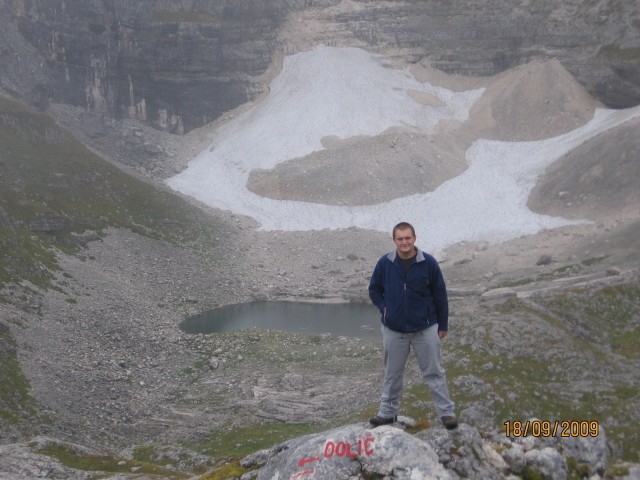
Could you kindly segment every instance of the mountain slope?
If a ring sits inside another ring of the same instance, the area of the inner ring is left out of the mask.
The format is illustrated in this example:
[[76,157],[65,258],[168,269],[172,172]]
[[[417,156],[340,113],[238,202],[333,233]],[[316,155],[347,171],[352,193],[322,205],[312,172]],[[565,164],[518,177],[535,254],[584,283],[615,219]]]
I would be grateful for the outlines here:
[[570,218],[586,218],[605,222],[614,218],[623,219],[640,219],[640,129],[640,119],[634,119],[594,138],[568,153],[548,168],[544,175],[539,179],[529,199],[529,207],[538,212]]
[[97,155],[78,142],[47,115],[32,111],[13,101],[0,96],[0,229],[0,285],[25,280],[42,287],[51,286],[51,269],[56,267],[55,249],[71,252],[76,251],[87,241],[98,238],[99,233],[107,227],[123,227],[153,238],[184,241],[200,233],[210,221],[199,211],[178,200],[175,196],[135,179]]

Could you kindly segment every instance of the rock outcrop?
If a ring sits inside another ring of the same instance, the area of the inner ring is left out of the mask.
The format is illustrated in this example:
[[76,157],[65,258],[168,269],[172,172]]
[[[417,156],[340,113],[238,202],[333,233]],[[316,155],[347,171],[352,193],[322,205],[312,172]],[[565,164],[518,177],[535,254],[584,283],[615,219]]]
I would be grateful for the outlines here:
[[597,98],[609,107],[629,107],[640,102],[640,21],[633,2],[599,2],[594,5],[579,1],[509,2],[494,0],[482,2],[370,2],[351,0],[268,0],[208,2],[140,0],[135,2],[59,0],[0,1],[0,6],[0,89],[43,109],[49,101],[77,106],[115,118],[136,118],[169,132],[182,133],[211,122],[223,112],[255,98],[267,88],[261,77],[278,55],[293,53],[319,43],[357,46],[390,55],[403,64],[420,62],[453,73],[477,76],[493,75],[536,58],[556,58]]
[[[423,430],[413,435],[405,431],[406,423],[415,424],[411,418],[403,417],[400,424],[372,429],[367,425],[353,424],[298,438],[245,457],[240,463],[247,468],[259,468],[256,479],[261,480],[280,478],[307,478],[334,480],[360,478],[419,479],[466,479],[542,478],[548,480],[564,480],[568,478],[603,478],[607,469],[607,450],[604,431],[600,431],[598,436],[577,438],[543,437],[508,437],[502,432],[495,431],[481,434],[477,428],[463,423],[455,431],[448,431],[440,427]],[[627,475],[636,465],[621,470],[627,473],[615,478],[634,478]]]
[[[600,428],[597,436],[575,437],[549,436],[507,437],[504,432],[491,429],[481,429],[462,422],[457,430],[449,431],[439,427],[431,427],[412,434],[407,430],[416,428],[416,422],[408,417],[400,417],[397,424],[373,429],[367,424],[351,424],[293,439],[253,453],[240,460],[241,471],[234,473],[244,480],[298,479],[333,480],[367,479],[371,478],[449,480],[524,479],[564,480],[572,478],[635,480],[640,470],[640,465],[627,463],[610,464],[605,432]],[[116,475],[102,477],[122,480],[139,478],[148,466],[136,460],[135,447],[115,454],[73,443],[63,442],[50,437],[39,436],[28,442],[0,445],[0,477],[18,480],[30,478],[64,478],[70,480],[82,480],[119,471]],[[195,467],[201,472],[211,468],[213,463],[209,457],[175,447],[158,448],[155,455],[164,460],[167,466],[155,468],[153,478],[162,479],[176,478],[177,473],[184,476]],[[93,461],[94,465],[89,471],[63,464],[58,457],[59,452]],[[220,475],[219,471],[214,470],[205,476],[192,478],[239,478]]]

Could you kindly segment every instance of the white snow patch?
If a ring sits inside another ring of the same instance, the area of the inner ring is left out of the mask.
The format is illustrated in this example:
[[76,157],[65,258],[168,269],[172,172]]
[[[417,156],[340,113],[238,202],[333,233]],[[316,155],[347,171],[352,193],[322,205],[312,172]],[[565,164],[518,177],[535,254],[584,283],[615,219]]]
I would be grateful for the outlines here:
[[[282,71],[272,82],[266,99],[218,129],[213,144],[190,162],[186,170],[167,180],[168,185],[209,205],[252,217],[258,221],[264,230],[310,230],[347,228],[352,226],[388,232],[397,221],[410,221],[416,228],[418,238],[426,238],[431,250],[437,251],[462,240],[498,242],[577,222],[533,213],[525,205],[537,178],[549,164],[590,138],[640,115],[640,107],[624,110],[598,110],[589,123],[564,135],[536,142],[505,142],[477,140],[467,152],[468,170],[429,193],[412,195],[376,205],[345,207],[295,201],[274,200],[256,195],[245,188],[250,171],[257,168],[269,169],[282,162],[322,149],[321,138],[332,135],[343,138],[359,135],[376,135],[393,126],[411,127],[423,132],[432,132],[437,123],[446,119],[465,120],[473,103],[481,96],[483,90],[455,92],[416,80],[408,71],[384,67],[383,58],[356,48],[336,48],[320,46],[308,52],[300,53],[285,58]],[[434,107],[415,102],[408,93],[412,90],[428,93],[438,98],[444,106]]]

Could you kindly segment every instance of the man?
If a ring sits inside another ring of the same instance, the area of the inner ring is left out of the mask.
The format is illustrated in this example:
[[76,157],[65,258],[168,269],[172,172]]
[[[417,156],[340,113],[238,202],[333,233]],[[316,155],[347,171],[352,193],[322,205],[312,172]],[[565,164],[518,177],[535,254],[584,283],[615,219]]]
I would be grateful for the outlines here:
[[458,423],[454,413],[454,404],[449,397],[445,372],[440,363],[440,342],[448,333],[448,302],[445,282],[437,261],[430,255],[415,247],[416,235],[412,225],[403,221],[394,227],[392,235],[396,250],[380,258],[373,272],[369,287],[369,297],[381,312],[384,354],[384,380],[379,411],[369,422],[375,427],[395,422],[403,392],[403,373],[411,346],[414,350],[420,369],[435,402],[437,412],[446,429],[457,429]]

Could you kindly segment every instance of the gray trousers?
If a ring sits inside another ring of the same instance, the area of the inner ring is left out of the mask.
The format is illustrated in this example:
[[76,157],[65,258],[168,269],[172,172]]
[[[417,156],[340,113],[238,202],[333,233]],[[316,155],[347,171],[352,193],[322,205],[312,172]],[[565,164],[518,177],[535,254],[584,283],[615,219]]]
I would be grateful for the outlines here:
[[378,415],[385,418],[389,418],[397,415],[403,392],[403,374],[411,346],[415,354],[423,377],[430,390],[439,417],[446,416],[453,416],[455,406],[449,396],[445,372],[440,362],[440,341],[437,324],[424,330],[413,333],[402,333],[394,331],[382,326],[384,357],[384,379],[379,412]]

